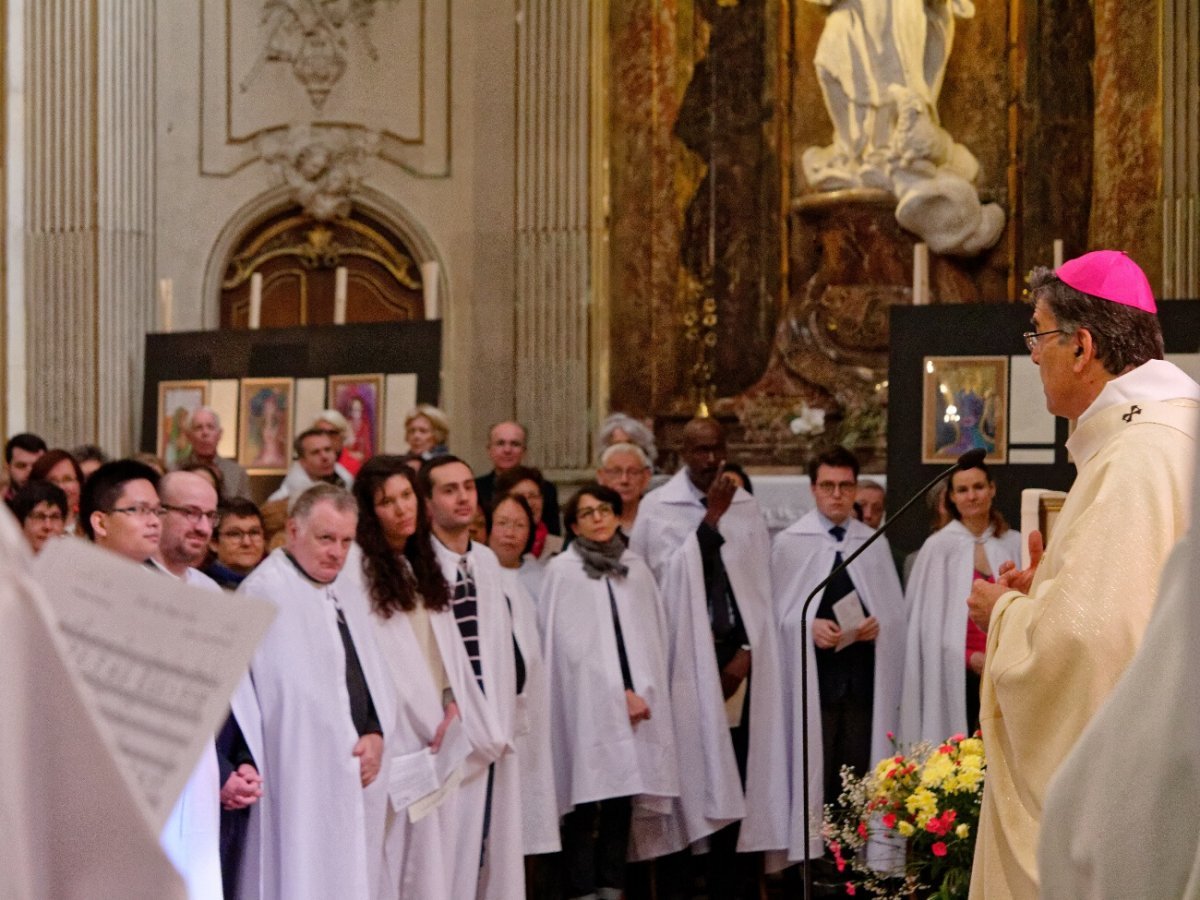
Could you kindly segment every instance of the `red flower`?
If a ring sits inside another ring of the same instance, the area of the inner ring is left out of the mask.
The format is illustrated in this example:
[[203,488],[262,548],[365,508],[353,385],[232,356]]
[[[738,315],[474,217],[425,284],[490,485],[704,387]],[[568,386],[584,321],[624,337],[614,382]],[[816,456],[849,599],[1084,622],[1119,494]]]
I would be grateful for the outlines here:
[[882,822],[884,826],[890,829],[895,827],[897,819],[896,815],[893,813],[887,813],[882,818]]
[[929,820],[925,826],[927,831],[932,834],[940,836],[945,834],[948,829],[948,827],[941,817],[934,817]]
[[851,882],[847,882],[845,888],[847,894],[852,896],[856,895],[856,889],[855,885]]
[[[868,839],[868,832],[865,823],[861,822],[858,824],[857,831],[859,837],[865,840]],[[886,824],[886,815],[884,820]]]
[[938,857],[944,857],[947,853],[947,845],[943,842],[936,842],[932,845],[931,849],[934,855]]
[[943,813],[943,819],[947,827],[956,819],[957,815],[956,810],[951,809]]
[[956,744],[966,739],[966,735],[962,733],[957,733],[950,738],[951,742]]
[[890,740],[894,740],[895,735],[893,731],[889,731],[886,733],[886,737]]

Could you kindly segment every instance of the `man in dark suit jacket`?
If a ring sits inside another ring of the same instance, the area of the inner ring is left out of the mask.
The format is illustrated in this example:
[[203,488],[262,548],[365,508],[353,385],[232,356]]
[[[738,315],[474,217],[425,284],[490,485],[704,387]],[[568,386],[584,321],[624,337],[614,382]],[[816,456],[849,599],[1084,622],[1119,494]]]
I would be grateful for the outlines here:
[[[492,426],[489,432],[487,452],[494,469],[476,479],[478,501],[481,507],[487,508],[492,501],[497,474],[522,465],[527,445],[527,429],[516,421],[504,421]],[[561,535],[560,511],[556,486],[545,479],[542,486],[543,504],[543,521],[551,534]]]

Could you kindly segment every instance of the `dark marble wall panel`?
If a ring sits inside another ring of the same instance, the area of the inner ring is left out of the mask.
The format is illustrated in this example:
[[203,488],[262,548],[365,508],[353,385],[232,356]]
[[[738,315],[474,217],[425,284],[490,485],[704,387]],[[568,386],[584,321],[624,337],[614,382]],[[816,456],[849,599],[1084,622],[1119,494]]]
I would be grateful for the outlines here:
[[771,138],[775,112],[770,103],[773,74],[767,70],[767,43],[775,37],[770,31],[765,0],[742,0],[734,5],[722,5],[715,0],[698,0],[696,24],[708,37],[683,98],[674,133],[683,145],[705,163],[704,174],[686,205],[681,251],[682,266],[693,282],[709,287],[716,302],[712,378],[716,396],[730,396],[751,385],[763,372],[778,314],[776,305],[781,273],[779,197],[779,160]]
[[1063,239],[1066,259],[1088,250],[1092,167],[1094,96],[1091,65],[1094,54],[1095,36],[1091,0],[1026,0],[1023,24],[1024,42],[1018,49],[1023,55],[1024,86],[1021,95],[1020,143],[1022,163],[1020,202],[1020,251],[1016,271],[1021,277],[1034,266],[1052,264],[1054,239]]
[[611,344],[610,407],[639,416],[653,415],[656,403],[679,393],[682,379],[681,328],[665,326],[677,316],[680,221],[675,195],[676,165],[672,129],[678,114],[680,90],[675,86],[677,3],[642,0],[612,0],[610,7],[610,184],[611,198],[610,247]]
[[1161,181],[1162,177],[1160,3],[1130,3],[1125,0],[1094,0],[1096,44],[1094,71],[1096,99],[1094,173],[1089,240],[1092,246],[1125,250],[1142,266],[1156,292],[1162,285]]

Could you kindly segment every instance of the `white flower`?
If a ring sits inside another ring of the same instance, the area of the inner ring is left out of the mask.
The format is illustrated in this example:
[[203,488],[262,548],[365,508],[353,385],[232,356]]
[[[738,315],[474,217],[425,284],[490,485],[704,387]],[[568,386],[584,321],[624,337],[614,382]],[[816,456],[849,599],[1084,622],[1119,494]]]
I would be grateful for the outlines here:
[[792,433],[798,436],[817,435],[824,432],[825,411],[820,408],[813,408],[803,404],[800,410],[800,414],[789,422],[789,426]]

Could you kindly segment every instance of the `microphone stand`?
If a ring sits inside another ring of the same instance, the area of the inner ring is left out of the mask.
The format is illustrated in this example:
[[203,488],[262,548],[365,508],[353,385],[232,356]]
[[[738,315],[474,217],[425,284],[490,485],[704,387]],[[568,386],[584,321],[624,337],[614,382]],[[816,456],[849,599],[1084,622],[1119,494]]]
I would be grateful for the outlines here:
[[808,646],[808,631],[807,612],[812,602],[836,576],[845,570],[918,500],[939,482],[958,471],[974,468],[984,460],[987,453],[979,448],[962,454],[956,462],[931,480],[902,506],[855,551],[829,573],[810,593],[802,606],[801,615],[801,650],[804,655],[801,671],[802,751],[803,776],[802,781],[804,860],[804,900],[812,900],[812,872],[809,851],[811,828],[809,809],[811,792],[809,774],[809,749],[810,736],[808,703],[809,685],[807,660]]

